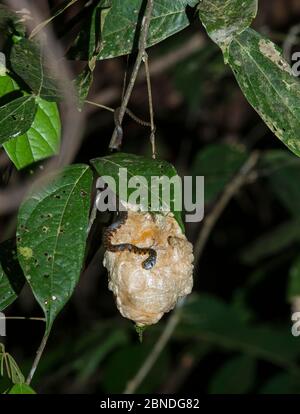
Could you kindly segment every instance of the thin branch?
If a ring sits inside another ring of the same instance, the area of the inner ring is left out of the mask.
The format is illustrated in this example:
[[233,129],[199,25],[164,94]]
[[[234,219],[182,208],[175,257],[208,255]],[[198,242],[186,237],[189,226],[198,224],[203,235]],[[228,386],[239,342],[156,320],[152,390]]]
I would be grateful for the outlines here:
[[123,394],[133,394],[143,381],[148,374],[160,355],[162,351],[170,339],[180,319],[180,314],[178,310],[172,314],[161,335],[155,345],[153,349],[146,359],[134,378],[129,382]]
[[31,39],[35,36],[45,27],[51,22],[58,16],[61,14],[71,6],[77,2],[79,0],[69,0],[71,1],[61,8],[49,18],[44,21],[43,21],[36,26],[32,31],[29,37],[29,39]]
[[[197,263],[201,257],[209,237],[217,221],[233,196],[238,192],[243,185],[249,182],[249,178],[258,160],[259,153],[255,151],[250,156],[239,172],[227,186],[218,202],[216,204],[211,213],[206,217],[194,249],[195,263]],[[124,392],[126,394],[134,393],[148,374],[160,355],[162,351],[170,339],[174,331],[180,320],[180,309],[183,303],[182,301],[168,321],[161,335],[158,339],[153,349],[145,360],[135,376],[128,384]]]
[[[150,23],[154,2],[154,0],[148,0],[144,16],[142,22],[139,42],[138,53],[132,72],[121,106],[119,112],[119,125],[121,125],[136,81],[139,70],[144,57],[148,35]],[[118,135],[118,131],[117,126],[114,130],[109,146],[111,150],[119,148],[121,143],[119,142]]]
[[49,337],[50,331],[46,331],[43,337],[40,345],[37,351],[36,356],[34,360],[33,364],[26,380],[26,384],[29,386],[35,373],[39,363],[44,350],[47,343]]
[[152,96],[151,79],[149,69],[148,58],[148,54],[145,52],[143,60],[144,62],[146,75],[147,85],[148,95],[149,107],[150,119],[151,127],[150,140],[152,148],[152,158],[155,159],[156,157],[155,133],[156,128],[155,127],[154,120],[153,101]]
[[115,112],[115,109],[95,102],[87,100],[85,100],[85,104],[86,102],[87,104],[95,106],[99,108],[104,109],[111,112]]
[[35,321],[39,321],[46,322],[45,318],[39,317],[31,317],[13,316],[0,316],[0,320],[22,320]]

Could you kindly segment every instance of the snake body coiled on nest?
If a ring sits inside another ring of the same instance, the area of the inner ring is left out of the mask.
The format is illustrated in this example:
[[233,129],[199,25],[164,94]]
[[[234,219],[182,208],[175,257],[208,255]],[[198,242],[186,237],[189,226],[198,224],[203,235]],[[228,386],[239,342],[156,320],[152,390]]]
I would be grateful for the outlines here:
[[111,240],[114,234],[126,221],[128,217],[127,211],[119,213],[119,219],[106,228],[104,234],[104,246],[106,250],[113,252],[118,252],[127,251],[135,253],[135,254],[144,255],[148,254],[148,258],[142,262],[142,266],[145,270],[149,270],[153,268],[156,264],[157,254],[155,250],[151,248],[139,247],[129,243],[112,244]]

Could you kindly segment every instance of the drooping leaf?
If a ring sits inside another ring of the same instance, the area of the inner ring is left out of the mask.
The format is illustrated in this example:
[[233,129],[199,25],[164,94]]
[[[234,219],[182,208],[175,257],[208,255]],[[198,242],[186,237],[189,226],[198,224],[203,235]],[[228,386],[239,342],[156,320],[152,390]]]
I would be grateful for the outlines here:
[[220,144],[216,145],[210,145],[196,155],[192,168],[193,175],[204,176],[205,182],[205,200],[207,203],[212,201],[216,198],[226,185],[239,170],[246,161],[248,156],[246,152],[239,148],[225,144]]
[[274,229],[262,235],[248,246],[243,249],[241,256],[242,261],[248,264],[254,264],[258,261],[276,254],[292,245],[294,242],[298,242],[300,239],[300,221],[298,218],[286,222],[280,225]]
[[[18,170],[35,162],[56,154],[59,149],[61,130],[60,119],[57,104],[53,102],[49,102],[41,98],[36,98],[37,110],[32,124],[28,130],[22,135],[11,139],[4,144],[4,149]],[[0,95],[1,99],[7,99],[13,95],[21,93],[18,85],[9,75],[0,77]]]
[[18,261],[15,240],[9,240],[5,242],[0,244],[0,311],[4,310],[7,307],[17,298],[25,282],[24,274],[20,266]]
[[211,382],[209,392],[212,394],[244,394],[248,392],[252,387],[255,380],[255,371],[256,363],[254,359],[246,355],[240,355],[225,362],[223,366],[215,373]]
[[45,60],[41,46],[28,39],[24,38],[13,45],[10,59],[13,70],[30,88],[34,93],[44,99],[51,101],[56,101],[61,97],[57,85],[49,68],[45,66]]
[[199,7],[199,12],[200,18],[209,35],[215,43],[217,43],[223,50],[225,52],[234,37],[250,26],[257,13],[258,4],[258,0],[201,0]]
[[20,383],[15,385],[10,389],[9,394],[36,394],[36,392],[28,385],[24,383]]
[[[122,0],[111,0],[111,7],[103,9],[100,13],[97,26],[99,31],[102,25],[101,42],[101,49],[97,58],[100,60],[128,54],[137,49],[136,35],[139,29],[144,9],[142,6],[144,4],[143,0],[131,0],[129,3]],[[196,1],[180,0],[155,0],[154,7],[150,24],[147,46],[153,45],[180,31],[189,25],[189,21],[186,12],[187,5],[195,5]],[[76,43],[70,52],[70,57],[74,58],[88,60],[90,51],[94,48],[94,36],[89,35],[88,41],[83,41],[87,36],[87,32],[80,34]],[[94,33],[93,25],[89,33]]]
[[16,99],[0,107],[0,146],[5,142],[12,138],[19,136],[25,133],[31,126],[33,122],[37,108],[34,96],[28,95]]
[[84,256],[87,233],[92,177],[91,171],[88,166],[77,164],[68,167],[46,185],[36,190],[24,201],[19,210],[17,234],[18,257],[26,278],[37,300],[45,313],[48,331],[55,318],[71,296],[79,278]]
[[4,144],[4,148],[9,157],[15,165],[17,169],[21,169],[33,163],[57,154],[59,152],[61,132],[61,126],[59,113],[57,105],[55,102],[49,102],[41,98],[37,98],[36,100],[38,107],[33,123],[27,132],[23,135],[12,139]]
[[266,39],[251,29],[246,29],[244,32],[234,38],[231,43],[229,49],[229,63],[246,98],[273,132],[291,151],[300,157],[300,141],[299,137],[300,123],[300,81],[293,74],[292,70],[286,61],[284,60],[280,51],[270,40]]
[[[116,189],[111,189],[116,191],[117,196],[121,198],[121,200],[127,202],[129,197],[137,189],[127,185],[131,183],[123,183],[120,179],[120,169],[126,168],[128,181],[132,178],[138,176],[142,177],[146,180],[145,185],[145,191],[147,194],[147,199],[142,198],[139,200],[141,209],[147,211],[151,211],[151,201],[153,198],[154,193],[151,189],[151,185],[152,177],[164,177],[171,178],[178,175],[174,167],[174,166],[163,160],[155,160],[133,154],[117,153],[112,155],[91,160],[91,163],[99,175],[100,176],[109,176],[114,178],[116,185]],[[181,215],[181,211],[177,211],[174,207],[177,200],[175,200],[176,196],[173,186],[171,186],[170,193],[170,200],[165,200],[164,195],[164,191],[167,187],[167,183],[162,185],[161,191],[159,193],[159,209],[156,211],[172,211],[182,230],[184,231],[184,227]],[[123,198],[124,193],[121,194],[119,190],[123,188],[124,189],[123,185],[127,186],[127,199]],[[106,183],[110,186],[109,182]]]

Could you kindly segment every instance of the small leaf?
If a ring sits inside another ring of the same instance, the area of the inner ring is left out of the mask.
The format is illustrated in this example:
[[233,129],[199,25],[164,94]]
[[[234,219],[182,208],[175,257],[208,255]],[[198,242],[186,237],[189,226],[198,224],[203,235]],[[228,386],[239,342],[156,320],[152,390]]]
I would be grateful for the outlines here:
[[17,14],[9,9],[8,7],[4,5],[0,5],[0,28],[2,36],[8,36],[16,32],[22,35],[25,35],[25,28],[21,20],[22,16],[23,15]]
[[[36,98],[37,107],[37,111],[31,127],[22,135],[11,139],[4,144],[4,149],[18,170],[35,162],[56,154],[59,149],[61,130],[60,119],[58,109],[56,103],[46,101],[41,98]],[[21,92],[16,82],[9,76],[4,76],[0,78],[0,96],[4,99],[13,95]]]
[[[170,178],[178,175],[174,167],[174,166],[163,160],[155,160],[133,154],[117,153],[112,155],[91,160],[91,163],[100,176],[109,176],[114,178],[116,185],[116,195],[126,202],[129,200],[123,198],[119,191],[120,183],[120,168],[127,168],[127,176],[129,181],[133,177],[140,176],[147,180],[147,188],[145,188],[148,200],[141,199],[140,202],[141,209],[148,211],[157,211],[155,210],[151,210],[151,201],[153,194],[151,191],[151,186],[152,176],[160,177],[164,176]],[[181,211],[175,211],[174,206],[176,201],[173,186],[171,186],[170,197],[170,205],[167,201],[169,200],[164,200],[162,191],[159,192],[159,211],[171,211],[184,233],[184,227],[181,215]],[[128,186],[127,191],[128,198],[136,189],[132,188]],[[124,186],[122,182],[120,186]]]
[[239,34],[250,26],[257,13],[258,4],[258,0],[201,0],[199,7],[199,12],[200,18],[208,33],[212,40],[216,43],[226,52],[229,45],[235,36]]
[[8,240],[0,245],[0,311],[1,311],[8,307],[18,296],[25,283],[25,279],[17,258],[17,253],[16,249],[15,240]]
[[245,355],[241,355],[236,357],[229,360],[215,373],[212,381],[210,385],[210,394],[244,394],[248,392],[252,387],[255,380],[255,366],[256,364],[254,359]]
[[12,67],[15,73],[22,78],[35,94],[47,100],[54,101],[58,100],[60,96],[56,83],[51,74],[48,68],[45,68],[44,57],[39,45],[27,39],[23,38],[13,46],[10,59]]
[[[111,8],[104,10],[105,15],[101,12],[96,26],[101,32],[101,49],[98,55],[97,60],[106,59],[130,53],[137,49],[136,35],[137,27],[139,31],[142,16],[144,0],[132,0],[128,3],[123,0],[111,0]],[[155,0],[149,30],[149,34],[147,42],[147,47],[158,43],[188,26],[189,22],[186,12],[186,6],[196,3],[188,0]],[[94,40],[92,35],[88,41],[82,41],[86,38],[87,28],[80,34],[74,46],[70,51],[70,57],[84,60],[88,60],[90,51],[94,49]],[[94,34],[94,29],[90,31]]]
[[36,394],[36,392],[28,385],[24,383],[20,383],[13,386],[10,390],[8,394]]
[[92,176],[90,168],[84,165],[74,165],[67,168],[44,187],[34,192],[24,201],[19,210],[17,234],[19,260],[27,280],[46,317],[47,330],[49,331],[55,318],[71,296],[79,278],[83,262],[87,234]]
[[246,98],[277,137],[293,152],[300,157],[300,142],[299,138],[300,122],[300,82],[293,74],[292,70],[286,61],[284,60],[280,51],[270,40],[266,39],[253,30],[247,29],[241,34],[233,39],[229,49],[229,63]]
[[16,99],[0,107],[0,145],[12,138],[16,137],[25,133],[31,126],[33,122],[36,113],[37,107],[35,99],[32,95],[28,95]]
[[28,131],[23,135],[12,139],[4,144],[4,148],[9,157],[15,165],[17,169],[21,169],[33,163],[57,154],[59,152],[61,132],[61,126],[59,113],[57,105],[55,102],[49,102],[41,98],[37,98],[36,101],[38,106],[34,121]]

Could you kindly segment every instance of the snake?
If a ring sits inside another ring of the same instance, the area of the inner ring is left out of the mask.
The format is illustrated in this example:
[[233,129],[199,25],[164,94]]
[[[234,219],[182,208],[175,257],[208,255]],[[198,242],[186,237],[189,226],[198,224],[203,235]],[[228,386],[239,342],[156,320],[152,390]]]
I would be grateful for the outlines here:
[[123,211],[119,213],[119,219],[113,223],[105,229],[104,234],[104,246],[107,251],[114,252],[118,252],[127,251],[135,253],[135,254],[144,255],[148,254],[148,258],[142,262],[142,267],[146,270],[150,270],[155,266],[157,258],[157,252],[153,248],[139,247],[129,243],[112,244],[111,240],[116,231],[122,226],[124,225],[128,217],[128,211]]

